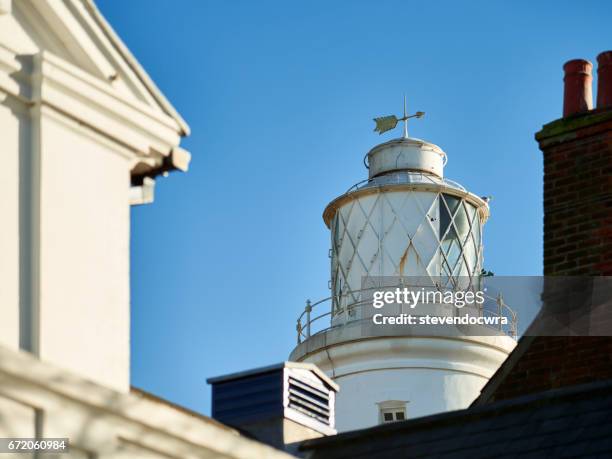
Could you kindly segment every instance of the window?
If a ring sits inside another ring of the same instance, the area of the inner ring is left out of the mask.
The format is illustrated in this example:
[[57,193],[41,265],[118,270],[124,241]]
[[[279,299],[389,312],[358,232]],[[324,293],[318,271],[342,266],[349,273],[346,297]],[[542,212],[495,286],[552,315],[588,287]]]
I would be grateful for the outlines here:
[[379,403],[378,402],[379,410],[379,419],[381,424],[402,421],[406,419],[406,402],[397,400],[391,400]]
[[441,276],[450,278],[454,284],[458,277],[472,277],[479,275],[481,263],[480,243],[480,220],[477,209],[465,200],[442,192],[439,196],[440,221],[439,230],[442,269]]
[[387,423],[392,422],[405,420],[405,408],[400,409],[384,409],[381,411],[383,423]]

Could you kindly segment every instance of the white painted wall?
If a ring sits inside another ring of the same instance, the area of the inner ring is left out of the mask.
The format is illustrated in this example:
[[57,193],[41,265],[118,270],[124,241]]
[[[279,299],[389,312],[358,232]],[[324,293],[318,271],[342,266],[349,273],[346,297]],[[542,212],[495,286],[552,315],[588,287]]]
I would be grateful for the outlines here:
[[[0,343],[15,349],[21,347],[65,368],[79,372],[88,378],[125,392],[129,390],[129,203],[130,171],[134,163],[134,153],[121,146],[48,105],[0,91],[0,140],[4,166],[0,174],[0,215],[4,216],[0,238],[0,322]],[[20,84],[29,91],[43,93],[40,88],[29,86],[22,76]],[[21,73],[32,71],[15,58],[14,64]],[[35,57],[29,57],[28,62],[35,66]]]
[[336,398],[336,427],[339,432],[370,427],[379,424],[379,403],[392,400],[406,401],[406,413],[407,419],[468,407],[479,394],[484,385],[515,346],[516,342],[507,336],[492,336],[455,338],[416,336],[390,336],[357,340],[351,340],[351,328],[342,327],[346,330],[339,330],[346,340],[318,349],[300,360],[315,364],[341,386]]
[[40,258],[39,355],[43,359],[84,375],[97,382],[124,391],[129,390],[129,339],[130,325],[129,302],[129,176],[130,158],[100,141],[73,122],[61,118],[49,110],[44,110],[41,121],[40,180]]
[[1,142],[0,155],[2,163],[0,170],[0,255],[0,311],[0,344],[15,349],[19,348],[19,300],[20,296],[19,287],[20,246],[19,242],[20,220],[19,198],[20,192],[20,159],[23,152],[20,130],[29,130],[27,113],[23,106],[0,92],[0,136]]
[[341,385],[341,391],[338,395],[336,405],[338,431],[342,432],[372,426],[379,424],[379,403],[392,400],[406,401],[406,418],[410,419],[447,411],[466,408],[476,398],[487,379],[474,375],[467,375],[449,371],[423,368],[421,369],[391,369],[374,371],[336,378],[335,382]]
[[160,166],[165,157],[186,161],[190,155],[178,147],[188,128],[151,82],[90,3],[79,0],[25,1],[0,3],[0,153],[3,165],[0,178],[0,344],[12,349],[23,349],[54,365],[77,373],[104,386],[126,393],[130,387],[130,294],[129,290],[130,178],[135,168],[142,172]]

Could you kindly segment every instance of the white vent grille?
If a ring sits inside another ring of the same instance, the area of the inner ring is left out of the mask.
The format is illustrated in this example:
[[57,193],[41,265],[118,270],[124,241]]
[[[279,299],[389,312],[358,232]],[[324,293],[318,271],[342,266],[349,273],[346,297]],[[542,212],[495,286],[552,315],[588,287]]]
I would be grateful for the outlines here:
[[289,378],[288,395],[289,401],[288,406],[293,409],[320,422],[329,426],[331,425],[330,418],[330,396],[329,392],[325,392],[314,387],[302,381],[300,381],[290,376]]

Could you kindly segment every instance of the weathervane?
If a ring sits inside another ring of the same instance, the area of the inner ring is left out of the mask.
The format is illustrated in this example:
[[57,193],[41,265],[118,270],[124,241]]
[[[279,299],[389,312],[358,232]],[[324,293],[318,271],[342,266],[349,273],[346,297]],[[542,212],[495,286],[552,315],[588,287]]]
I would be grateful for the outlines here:
[[390,130],[394,129],[399,121],[404,121],[404,132],[403,137],[408,139],[408,119],[413,118],[420,118],[424,116],[425,112],[418,111],[412,115],[407,115],[406,106],[406,97],[404,94],[404,108],[403,117],[398,118],[394,115],[386,116],[382,117],[374,118],[376,125],[374,131],[382,134]]

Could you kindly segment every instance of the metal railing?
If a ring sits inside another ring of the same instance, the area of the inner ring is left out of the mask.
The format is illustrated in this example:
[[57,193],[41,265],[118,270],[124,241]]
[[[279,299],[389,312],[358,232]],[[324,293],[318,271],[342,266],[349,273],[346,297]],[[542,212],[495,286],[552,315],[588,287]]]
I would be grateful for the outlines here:
[[443,185],[463,191],[467,191],[462,185],[455,181],[446,178],[442,178],[421,172],[412,171],[408,172],[402,171],[403,172],[398,172],[366,179],[356,183],[345,192],[345,195],[362,188],[379,185],[379,186],[401,184],[414,184]]
[[[376,290],[383,290],[396,287],[397,286],[383,286],[351,291],[343,295],[329,297],[313,302],[307,299],[304,310],[297,319],[296,329],[297,333],[297,343],[299,344],[315,335],[337,327],[343,326],[347,323],[363,319],[358,313],[363,307],[372,306],[371,298],[353,301],[342,307],[343,299],[356,297],[362,294]],[[507,317],[507,325],[503,325],[501,319],[498,326],[484,324],[482,325],[502,332],[515,339],[517,338],[518,319],[517,314],[512,308],[505,303],[501,293],[494,297],[484,294],[485,300],[484,304],[478,308],[469,310],[477,312],[480,317]],[[326,311],[317,315],[313,312],[316,307],[330,303]],[[447,308],[457,308],[451,304],[446,304]],[[329,322],[323,321],[325,317],[329,317]],[[335,324],[331,323],[333,319],[337,319]],[[407,287],[404,285],[398,285],[397,287]]]

